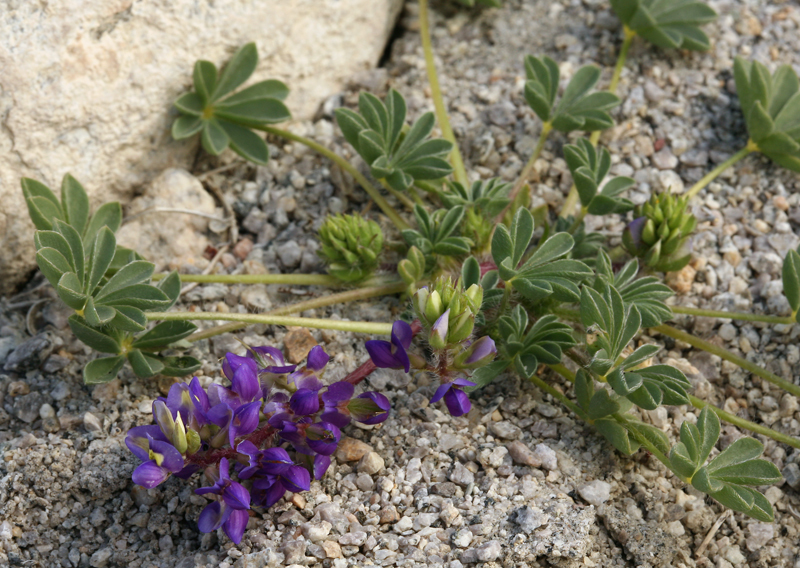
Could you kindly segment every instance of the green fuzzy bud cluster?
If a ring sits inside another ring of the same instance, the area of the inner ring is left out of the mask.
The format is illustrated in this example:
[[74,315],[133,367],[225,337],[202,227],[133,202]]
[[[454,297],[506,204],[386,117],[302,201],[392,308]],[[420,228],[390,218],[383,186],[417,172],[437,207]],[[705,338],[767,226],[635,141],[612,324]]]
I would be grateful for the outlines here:
[[[471,336],[474,327],[475,317],[479,311],[483,300],[483,289],[479,284],[473,284],[466,291],[460,279],[454,282],[450,277],[438,277],[430,287],[423,287],[415,293],[413,304],[417,317],[429,333],[429,343],[435,349],[441,349],[463,342]],[[447,312],[447,322],[439,319]]]
[[676,271],[687,265],[691,258],[689,239],[697,223],[696,217],[688,210],[686,197],[678,197],[668,193],[654,195],[645,203],[635,209],[635,220],[623,233],[623,244],[630,253],[643,259],[647,266],[660,271]]
[[382,250],[384,238],[380,227],[376,222],[365,219],[359,215],[336,215],[329,216],[320,228],[318,233],[321,246],[320,256],[327,262],[329,273],[333,276],[345,282],[355,282],[369,277],[378,266],[378,258]]

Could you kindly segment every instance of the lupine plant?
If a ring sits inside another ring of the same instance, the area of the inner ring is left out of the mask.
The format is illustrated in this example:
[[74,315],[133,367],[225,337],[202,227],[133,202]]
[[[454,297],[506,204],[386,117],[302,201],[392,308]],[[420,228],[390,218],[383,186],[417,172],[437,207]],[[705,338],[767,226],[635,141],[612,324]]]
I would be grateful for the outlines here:
[[[799,397],[800,387],[716,345],[666,324],[675,313],[781,324],[800,322],[800,253],[790,250],[783,267],[784,292],[792,309],[791,318],[668,307],[672,290],[661,281],[662,273],[681,269],[691,260],[692,200],[712,179],[756,149],[783,167],[800,170],[800,80],[791,68],[783,65],[772,76],[761,63],[736,59],[734,75],[750,138],[744,147],[682,194],[656,193],[636,208],[624,193],[636,183],[626,176],[607,179],[612,159],[607,149],[598,146],[601,131],[614,125],[612,110],[620,102],[615,92],[632,42],[639,37],[665,49],[707,50],[710,42],[700,27],[716,17],[704,2],[693,0],[611,0],[623,27],[622,47],[607,90],[596,90],[603,74],[598,66],[584,66],[563,82],[556,62],[545,55],[528,57],[520,64],[527,77],[522,96],[541,121],[540,139],[516,183],[469,177],[450,123],[433,59],[427,0],[419,0],[420,29],[434,109],[407,125],[405,99],[394,89],[384,99],[362,92],[356,109],[338,108],[335,116],[344,138],[364,163],[355,165],[317,143],[271,125],[289,118],[285,84],[267,80],[235,92],[256,69],[257,53],[252,43],[238,51],[219,74],[211,62],[196,63],[193,91],[177,99],[176,140],[198,135],[205,150],[217,155],[228,147],[257,165],[268,161],[267,145],[253,130],[307,145],[350,173],[396,227],[391,255],[379,224],[356,214],[329,217],[318,233],[329,275],[164,275],[158,285],[149,284],[154,269],[135,252],[116,247],[113,235],[121,220],[119,204],[105,204],[90,218],[86,193],[70,175],[65,178],[60,201],[41,183],[23,179],[23,190],[35,225],[38,265],[63,302],[76,312],[69,321],[75,334],[90,347],[113,356],[93,360],[83,373],[88,383],[112,379],[127,359],[139,376],[191,373],[200,362],[157,353],[232,330],[231,323],[197,333],[189,320],[229,320],[238,326],[255,323],[334,329],[390,337],[365,341],[369,358],[342,381],[326,383],[322,374],[330,359],[320,346],[312,349],[303,368],[287,364],[274,346],[247,346],[245,357],[229,353],[222,364],[225,383],[181,382],[153,404],[154,425],[137,426],[128,433],[127,445],[142,462],[132,475],[135,483],[148,487],[203,471],[210,484],[196,491],[212,498],[197,521],[202,532],[222,528],[235,543],[242,538],[250,508],[273,506],[287,492],[305,491],[326,472],[343,430],[351,420],[377,425],[390,415],[389,400],[377,391],[357,394],[358,384],[378,367],[437,379],[430,398],[458,417],[474,411],[468,394],[514,372],[560,402],[626,455],[644,448],[675,476],[728,507],[762,521],[773,520],[772,506],[757,489],[781,479],[776,466],[761,458],[763,444],[746,437],[717,452],[721,420],[799,449],[800,440],[728,413],[691,395],[692,384],[679,369],[655,361],[661,349],[641,333],[648,329],[719,356]],[[176,302],[181,282],[316,284],[350,289],[262,314],[236,314],[165,310]],[[530,211],[528,177],[552,132],[575,133],[563,150],[574,184],[561,211]],[[288,316],[308,309],[399,293],[411,307],[395,322],[352,322]],[[696,419],[683,421],[677,441],[644,420],[645,413],[664,405],[693,406],[700,411]],[[586,230],[586,215],[625,219],[624,247],[610,248],[606,236]],[[461,0],[466,5],[499,6],[499,0]],[[552,384],[555,373],[568,382],[567,391]],[[389,193],[388,200],[365,172]],[[147,320],[164,320],[148,331]],[[434,137],[437,122],[443,138]]]

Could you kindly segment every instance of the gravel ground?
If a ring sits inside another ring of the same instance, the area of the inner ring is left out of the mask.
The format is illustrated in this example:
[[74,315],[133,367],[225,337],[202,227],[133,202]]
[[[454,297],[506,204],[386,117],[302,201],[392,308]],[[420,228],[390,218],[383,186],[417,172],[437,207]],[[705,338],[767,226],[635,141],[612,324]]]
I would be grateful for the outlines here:
[[[382,390],[392,399],[394,414],[378,429],[350,427],[328,475],[311,490],[252,518],[239,547],[221,534],[198,534],[195,521],[206,500],[192,493],[197,484],[173,479],[152,491],[133,486],[129,476],[137,461],[124,446],[124,433],[132,426],[149,422],[150,402],[169,388],[170,380],[139,381],[127,372],[105,386],[84,387],[79,374],[90,354],[67,330],[66,313],[45,287],[0,304],[0,565],[45,567],[95,567],[433,566],[628,567],[798,567],[800,453],[766,440],[766,455],[783,470],[787,481],[765,490],[776,511],[775,524],[758,523],[739,515],[725,516],[720,506],[672,478],[655,459],[641,452],[627,459],[536,389],[511,376],[477,393],[472,414],[455,420],[427,403],[433,386],[390,371],[372,375],[369,387]],[[745,143],[746,133],[732,85],[732,58],[739,53],[772,64],[791,62],[800,70],[799,8],[790,2],[711,1],[721,18],[706,28],[714,46],[708,54],[662,52],[636,41],[620,84],[619,125],[602,136],[613,155],[613,174],[633,176],[639,182],[631,198],[643,202],[652,191],[690,184]],[[436,5],[434,40],[455,129],[475,175],[514,178],[532,149],[541,127],[522,99],[522,56],[546,52],[561,63],[564,77],[590,61],[612,67],[619,38],[617,22],[603,0],[510,0],[503,9],[471,12]],[[695,210],[700,220],[692,265],[670,279],[681,305],[788,314],[780,283],[781,256],[799,243],[800,215],[797,176],[750,156],[703,192]],[[268,168],[253,168],[229,156],[200,160],[194,173],[238,220],[236,245],[221,257],[218,270],[229,273],[320,272],[315,234],[324,214],[373,208],[349,178],[300,146],[271,141],[274,158]],[[662,360],[683,369],[695,385],[695,394],[736,414],[800,436],[798,401],[714,356],[656,336],[647,340],[663,344]],[[329,98],[316,122],[293,127],[346,155],[351,154],[330,120],[337,105],[352,105],[363,87],[381,95],[392,85],[406,95],[412,116],[431,108],[415,20],[416,4],[410,3],[385,67],[356,77],[351,90]],[[799,327],[678,319],[679,324],[796,382],[800,372]],[[186,293],[181,308],[226,311],[261,311],[325,292],[318,289],[205,285]],[[533,199],[558,209],[571,183],[560,149],[566,138],[556,134],[537,163]],[[341,377],[366,358],[361,334],[314,331],[313,338],[335,356],[330,379]],[[383,301],[315,310],[302,315],[380,321],[404,309],[395,298]],[[240,348],[231,335],[197,343],[192,354],[203,360],[202,381],[219,380],[219,356]],[[298,338],[277,327],[254,326],[237,335],[249,343],[295,347]],[[648,412],[643,417],[675,438],[682,421],[696,418],[693,408],[679,407]],[[194,273],[208,265],[201,249],[183,257],[168,248],[152,259]],[[212,221],[204,236],[216,247],[230,238],[230,227]],[[623,221],[600,223],[592,226],[618,239]],[[704,550],[696,553],[716,519],[725,519]],[[720,449],[742,434],[724,426]]]

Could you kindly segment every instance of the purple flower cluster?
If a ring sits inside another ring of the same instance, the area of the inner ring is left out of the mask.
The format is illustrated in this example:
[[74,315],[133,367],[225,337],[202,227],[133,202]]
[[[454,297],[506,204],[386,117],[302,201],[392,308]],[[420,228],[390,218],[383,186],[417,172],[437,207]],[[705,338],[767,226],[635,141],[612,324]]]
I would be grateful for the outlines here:
[[[287,365],[280,351],[271,347],[249,348],[246,357],[228,353],[223,362],[223,373],[230,383],[228,387],[213,383],[205,390],[196,376],[190,383],[179,383],[172,386],[166,398],[160,398],[153,403],[154,425],[132,427],[126,439],[127,447],[144,462],[133,472],[133,482],[148,488],[155,487],[173,475],[186,478],[203,468],[213,485],[196,490],[197,494],[214,495],[214,500],[202,512],[198,521],[200,530],[207,533],[221,527],[234,542],[240,542],[252,507],[271,507],[287,492],[308,491],[312,477],[319,480],[328,468],[341,436],[341,429],[354,420],[367,424],[378,424],[388,417],[390,406],[388,399],[380,393],[368,392],[356,395],[354,385],[343,380],[326,386],[321,378],[330,358],[320,346],[312,349],[303,368]],[[238,481],[231,479],[231,462]]]
[[[486,336],[474,341],[465,340],[454,349],[436,349],[439,362],[431,367],[420,357],[408,351],[414,335],[411,325],[399,320],[393,323],[390,341],[380,340],[371,340],[366,342],[365,346],[374,365],[379,368],[401,369],[408,373],[411,368],[428,371],[437,374],[440,380],[440,385],[431,399],[432,404],[443,399],[448,410],[452,416],[462,416],[470,411],[471,405],[469,398],[463,389],[477,384],[468,379],[467,371],[481,367],[492,361],[496,354],[496,345],[490,337]],[[432,328],[431,337],[447,337],[449,310],[438,318]],[[445,345],[444,338],[440,344]]]

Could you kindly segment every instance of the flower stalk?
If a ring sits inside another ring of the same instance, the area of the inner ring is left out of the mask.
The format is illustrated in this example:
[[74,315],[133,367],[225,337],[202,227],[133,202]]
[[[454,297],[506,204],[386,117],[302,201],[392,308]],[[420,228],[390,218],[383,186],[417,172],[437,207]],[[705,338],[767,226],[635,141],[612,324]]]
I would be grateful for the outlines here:
[[146,312],[147,320],[173,321],[180,320],[203,321],[226,321],[239,322],[247,324],[260,324],[305,327],[315,329],[326,329],[370,334],[387,335],[391,334],[391,324],[368,322],[357,322],[338,320],[271,315],[267,314],[246,314],[215,312],[189,312],[178,311],[174,312]]

